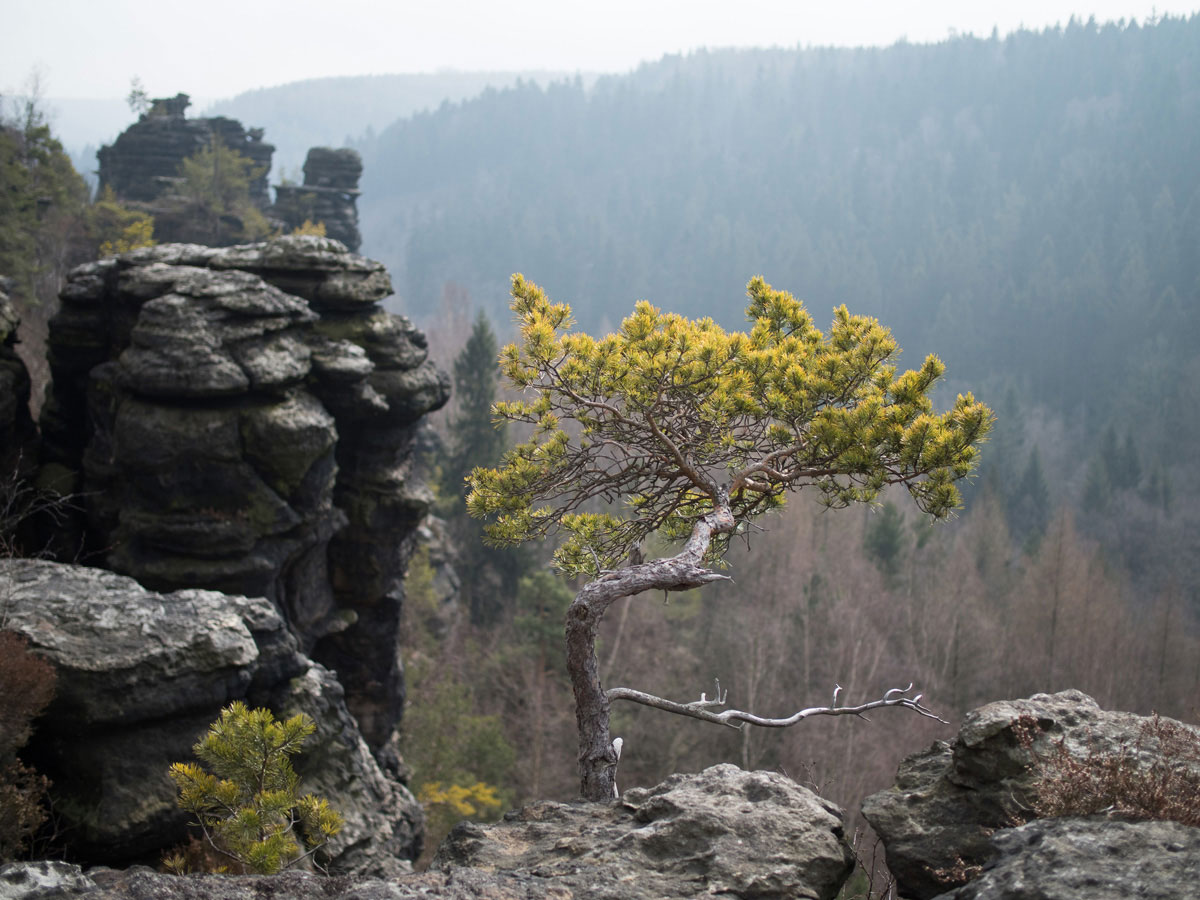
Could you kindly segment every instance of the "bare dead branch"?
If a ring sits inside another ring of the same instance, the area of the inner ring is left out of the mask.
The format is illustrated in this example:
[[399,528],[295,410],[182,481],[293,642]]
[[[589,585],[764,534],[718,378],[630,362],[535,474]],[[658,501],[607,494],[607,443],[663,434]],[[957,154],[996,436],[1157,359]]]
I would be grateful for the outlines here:
[[921,703],[924,694],[908,695],[913,689],[912,683],[904,689],[896,688],[888,690],[882,698],[854,706],[836,706],[837,698],[842,688],[835,685],[833,705],[803,709],[786,718],[768,718],[744,711],[732,709],[717,713],[710,712],[709,707],[724,705],[727,693],[723,694],[717,681],[717,699],[709,700],[702,692],[700,700],[682,704],[629,688],[613,688],[606,691],[607,700],[626,700],[665,711],[739,729],[745,724],[776,728],[790,727],[805,719],[816,716],[840,716],[851,715],[866,718],[864,714],[872,710],[891,707],[910,709],[920,715],[949,725],[949,723]]

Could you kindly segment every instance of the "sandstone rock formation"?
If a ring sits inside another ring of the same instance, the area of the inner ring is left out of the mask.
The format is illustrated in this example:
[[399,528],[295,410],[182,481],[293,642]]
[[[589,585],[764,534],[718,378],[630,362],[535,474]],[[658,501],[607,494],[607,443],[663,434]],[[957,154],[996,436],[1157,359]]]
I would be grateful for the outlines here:
[[327,236],[343,243],[352,251],[358,251],[362,238],[358,226],[357,197],[363,167],[359,153],[351,148],[311,147],[303,167],[304,185],[277,184],[274,205],[268,194],[268,176],[275,147],[263,140],[263,129],[245,127],[236,120],[223,117],[186,118],[189,96],[181,93],[175,97],[152,100],[151,108],[113,142],[98,151],[100,189],[111,188],[121,202],[155,216],[155,239],[161,242],[214,241],[214,234],[240,233],[244,224],[235,218],[226,229],[200,228],[193,210],[176,193],[181,163],[216,140],[252,161],[256,174],[250,185],[250,200],[277,227],[293,231],[307,221],[324,224]]
[[119,198],[135,201],[153,201],[177,175],[180,162],[208,145],[214,135],[230,148],[250,158],[263,173],[252,183],[251,198],[264,208],[269,204],[266,170],[270,168],[274,147],[262,141],[263,133],[256,129],[247,130],[237,121],[223,117],[187,119],[186,110],[190,103],[188,95],[180,93],[173,98],[156,99],[139,120],[120,134],[113,144],[101,147],[98,152],[100,188],[111,187]]
[[34,560],[0,560],[0,610],[7,627],[27,637],[33,650],[54,664],[58,690],[28,749],[30,761],[53,780],[54,811],[70,858],[109,864],[153,856],[185,838],[188,815],[178,810],[167,770],[171,762],[193,760],[191,748],[223,706],[238,698],[288,716],[302,711],[314,719],[318,729],[296,764],[306,789],[325,796],[347,821],[329,848],[335,870],[389,877],[407,870],[407,861],[418,853],[423,820],[420,808],[408,791],[382,774],[345,706],[340,687],[328,671],[303,655],[281,616],[269,601],[192,589],[163,594],[147,591],[129,578],[101,570]]
[[250,200],[265,213],[270,206],[267,179],[275,147],[263,141],[262,129],[246,129],[236,120],[223,117],[187,119],[185,112],[190,103],[188,95],[179,93],[175,98],[156,99],[149,110],[117,137],[113,144],[101,147],[98,154],[100,189],[111,188],[119,199],[155,215],[155,238],[160,241],[195,240],[197,236],[185,210],[164,200],[178,180],[179,167],[183,160],[206,147],[214,138],[252,161],[257,172],[250,185]]
[[425,336],[378,305],[392,290],[383,265],[349,253],[337,240],[286,236],[264,243],[217,249],[181,243],[146,248],[74,269],[61,294],[62,310],[51,322],[49,348],[53,384],[42,413],[42,482],[85,497],[82,514],[57,534],[67,559],[79,552],[160,591],[197,587],[271,599],[307,653],[336,671],[369,745],[385,745],[401,715],[404,682],[396,648],[405,569],[416,527],[432,499],[428,489],[411,477],[413,439],[420,416],[446,402],[449,379],[426,360]]
[[309,150],[304,166],[304,185],[276,185],[276,203],[272,213],[290,229],[298,228],[306,221],[324,223],[327,235],[345,244],[354,252],[361,244],[356,201],[359,194],[358,185],[363,169],[360,155],[355,150],[314,147]]
[[460,822],[440,847],[431,867],[450,874],[463,867],[510,873],[544,882],[548,896],[555,885],[572,896],[637,897],[685,897],[718,894],[737,897],[776,898],[833,898],[853,868],[853,856],[843,836],[841,810],[784,776],[768,772],[747,772],[726,763],[693,775],[674,775],[652,789],[631,789],[613,804],[544,802],[532,804],[491,826]]
[[[1071,837],[1069,828],[1033,822],[1010,837],[1003,833],[1029,818],[1038,774],[1034,755],[1047,753],[1059,739],[1074,756],[1085,759],[1089,754],[1114,754],[1136,746],[1148,719],[1127,712],[1103,711],[1093,699],[1076,690],[1049,695],[1039,693],[1028,699],[993,703],[970,712],[953,741],[939,742],[901,762],[895,786],[866,799],[862,811],[885,844],[888,867],[897,878],[901,896],[928,900],[962,884],[993,860],[999,848],[1010,855],[1033,840],[1033,835],[1059,835],[1059,842],[1037,851],[1043,863],[1064,847],[1090,842],[1091,825]],[[972,893],[964,886],[955,898],[1092,896],[1087,894],[1032,893]],[[1012,883],[1022,870],[1036,871],[1037,862],[1010,862],[989,884]],[[1020,731],[1034,721],[1041,734],[1031,747],[1021,740]],[[1154,761],[1153,747],[1144,744],[1137,762],[1148,766]],[[1114,855],[1132,855],[1136,850],[1128,849]],[[1104,853],[1101,840],[1094,852]]]
[[503,900],[678,898],[718,895],[733,898],[833,898],[849,873],[852,861],[841,832],[840,812],[790,780],[770,772],[745,772],[726,764],[694,775],[677,775],[652,790],[632,790],[613,804],[533,804],[492,826],[460,826],[442,847],[432,871],[385,881],[318,877],[297,872],[269,878],[159,875],[143,869],[81,873],[75,868],[47,874],[35,865],[0,868],[0,887],[58,878],[64,887],[56,896],[112,900],[149,897],[236,900],[273,896],[337,900],[404,900],[417,897],[484,898]]

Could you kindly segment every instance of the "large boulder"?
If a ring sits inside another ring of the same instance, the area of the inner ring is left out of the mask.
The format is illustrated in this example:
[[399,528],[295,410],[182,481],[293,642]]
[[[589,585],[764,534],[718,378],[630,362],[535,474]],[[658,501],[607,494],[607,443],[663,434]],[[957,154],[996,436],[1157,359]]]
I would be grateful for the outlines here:
[[[284,896],[298,900],[402,900],[421,897],[509,900],[610,900],[714,896],[734,898],[833,898],[852,869],[852,856],[843,837],[840,811],[782,775],[765,772],[747,772],[725,764],[694,775],[676,775],[651,790],[636,789],[611,804],[538,803],[508,815],[492,826],[460,825],[444,843],[430,872],[388,880],[339,878],[325,879],[301,872],[268,877],[170,876],[145,870],[81,872],[70,867],[47,874],[34,863],[0,868],[0,892],[11,883],[14,897],[51,896],[115,900],[151,897],[184,900],[241,900]],[[17,893],[23,885],[44,885],[53,879],[61,886],[56,893]]]
[[[1146,737],[1149,719],[1128,712],[1104,711],[1091,697],[1073,690],[1050,695],[1038,694],[1028,699],[992,703],[968,713],[954,740],[939,743],[902,761],[893,787],[867,798],[861,810],[884,842],[888,867],[896,878],[901,896],[927,900],[966,883],[996,857],[998,840],[1004,848],[1020,847],[1023,839],[1002,837],[1001,831],[1015,828],[1033,817],[1038,783],[1045,769],[1039,762],[1053,756],[1058,744],[1075,759],[1128,753],[1132,764],[1148,769],[1158,761],[1154,740]],[[1034,828],[1021,834],[1042,833]],[[1189,727],[1163,719],[1173,726]]]
[[749,772],[725,763],[693,775],[674,775],[655,788],[629,790],[617,803],[605,804],[539,802],[509,814],[496,825],[459,824],[439,848],[432,867],[450,874],[463,867],[520,875],[568,890],[569,896],[640,897],[685,897],[718,894],[737,897],[776,898],[833,898],[853,868],[853,856],[843,836],[841,810],[784,776],[767,772]]
[[62,558],[92,557],[158,591],[195,587],[271,599],[309,655],[337,670],[363,734],[374,750],[387,744],[400,718],[405,690],[396,644],[403,599],[403,576],[419,524],[433,497],[412,472],[413,450],[420,418],[449,398],[448,377],[427,361],[425,339],[406,319],[388,314],[379,305],[392,291],[383,265],[351,253],[335,239],[295,236],[220,249],[191,244],[163,244],[75,268],[61,294],[61,311],[50,323],[50,357],[53,385],[42,414],[42,483],[81,496],[81,514],[55,528]]
[[1197,896],[1196,876],[1200,871],[1200,829],[1168,821],[1124,821],[1093,817],[1036,820],[1016,828],[997,831],[991,840],[995,857],[975,880],[940,896],[938,900],[1166,900]]
[[30,761],[53,780],[54,810],[71,858],[109,863],[148,857],[184,839],[188,816],[175,806],[176,789],[166,774],[171,762],[192,760],[192,747],[223,707],[235,699],[272,708],[280,715],[307,713],[318,727],[296,764],[306,788],[326,797],[345,816],[346,825],[329,846],[334,869],[364,874],[393,875],[405,871],[419,850],[423,820],[419,806],[405,788],[388,778],[378,767],[346,707],[340,685],[328,671],[303,655],[277,609],[269,601],[195,589],[162,594],[148,591],[129,578],[101,570],[40,560],[0,560],[0,599],[6,627],[27,637],[33,650],[54,664],[58,690],[29,748]]

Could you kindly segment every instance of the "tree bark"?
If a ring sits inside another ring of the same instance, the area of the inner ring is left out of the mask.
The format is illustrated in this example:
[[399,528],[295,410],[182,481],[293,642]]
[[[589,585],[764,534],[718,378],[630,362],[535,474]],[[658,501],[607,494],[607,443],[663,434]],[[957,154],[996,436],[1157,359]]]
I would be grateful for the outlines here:
[[581,780],[581,796],[588,801],[606,801],[613,798],[617,758],[610,733],[610,704],[600,679],[595,643],[599,625],[606,610],[619,599],[646,591],[683,591],[728,578],[701,565],[714,535],[731,532],[736,526],[726,495],[721,492],[714,510],[696,523],[686,544],[679,554],[624,569],[602,573],[582,588],[567,611],[566,622],[567,666],[574,692],[579,743],[578,761]]

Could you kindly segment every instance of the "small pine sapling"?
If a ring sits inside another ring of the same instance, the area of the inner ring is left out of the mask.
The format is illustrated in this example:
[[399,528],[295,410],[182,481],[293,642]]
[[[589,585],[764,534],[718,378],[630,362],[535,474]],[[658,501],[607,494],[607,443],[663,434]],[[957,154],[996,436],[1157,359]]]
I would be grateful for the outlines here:
[[[208,844],[219,854],[257,874],[273,874],[311,856],[342,828],[342,816],[330,808],[326,800],[311,794],[298,795],[299,779],[289,760],[316,728],[309,716],[299,714],[279,723],[268,709],[250,709],[243,703],[235,700],[194,747],[195,755],[212,769],[212,774],[194,763],[174,763],[169,772],[179,791],[178,804],[193,814]],[[182,855],[165,858],[166,867],[179,873],[185,865]]]

